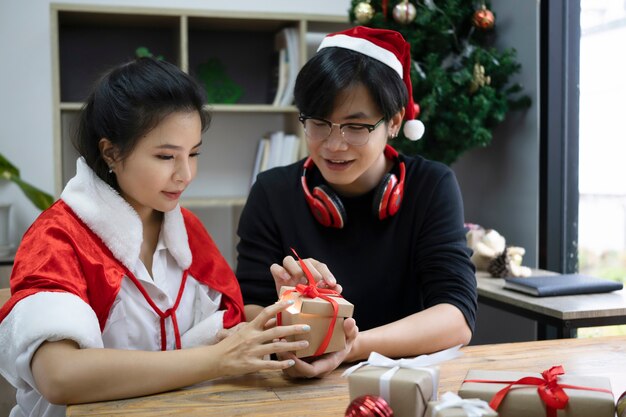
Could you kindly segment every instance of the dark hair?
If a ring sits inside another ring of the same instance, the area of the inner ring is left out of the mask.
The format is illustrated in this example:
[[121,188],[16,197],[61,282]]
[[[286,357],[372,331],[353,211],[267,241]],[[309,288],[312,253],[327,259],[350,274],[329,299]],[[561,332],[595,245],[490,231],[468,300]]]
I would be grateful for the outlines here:
[[297,77],[294,91],[295,103],[301,113],[312,116],[325,117],[332,113],[337,95],[343,91],[359,83],[365,86],[370,93],[374,102],[378,107],[387,122],[408,103],[408,95],[406,86],[398,74],[389,66],[364,54],[343,48],[335,47],[328,47],[321,50],[310,59],[303,67]]
[[87,99],[81,111],[78,128],[74,140],[74,145],[89,167],[103,180],[114,188],[119,189],[115,175],[108,174],[109,169],[99,150],[99,140],[106,137],[115,145],[122,159],[129,155],[142,137],[153,129],[166,117],[175,112],[198,112],[201,119],[202,133],[209,127],[211,116],[203,107],[205,102],[204,91],[191,77],[173,64],[151,58],[140,58],[110,70],[99,80]]

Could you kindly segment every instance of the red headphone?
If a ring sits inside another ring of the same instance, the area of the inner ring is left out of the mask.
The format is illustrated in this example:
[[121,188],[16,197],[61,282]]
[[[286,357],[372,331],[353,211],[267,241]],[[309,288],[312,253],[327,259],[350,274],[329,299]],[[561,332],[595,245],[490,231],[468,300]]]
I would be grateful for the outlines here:
[[[304,164],[301,182],[306,200],[314,216],[319,223],[326,227],[343,228],[347,218],[345,209],[338,195],[329,187],[325,185],[316,186],[310,193],[307,183],[306,176],[307,170],[314,165],[313,161],[309,156]],[[399,180],[394,173],[386,173],[381,182],[376,189],[373,202],[373,215],[381,220],[394,215],[398,212],[402,200],[405,177],[405,163],[399,159],[397,151],[387,144],[383,153],[387,159],[394,160],[399,169]]]

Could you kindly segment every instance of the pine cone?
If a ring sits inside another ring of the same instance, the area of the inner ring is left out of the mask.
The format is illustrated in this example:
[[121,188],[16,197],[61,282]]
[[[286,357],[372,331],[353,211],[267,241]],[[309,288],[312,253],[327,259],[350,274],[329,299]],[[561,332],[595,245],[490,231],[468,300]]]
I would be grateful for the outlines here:
[[487,269],[491,276],[498,278],[503,278],[511,275],[510,263],[511,261],[507,250],[504,250],[501,254],[494,258],[489,264]]
[[491,276],[496,278],[513,277],[526,277],[531,275],[531,270],[527,267],[521,265],[523,256],[525,252],[524,248],[511,246],[506,248],[503,252],[492,260],[489,264],[487,269]]

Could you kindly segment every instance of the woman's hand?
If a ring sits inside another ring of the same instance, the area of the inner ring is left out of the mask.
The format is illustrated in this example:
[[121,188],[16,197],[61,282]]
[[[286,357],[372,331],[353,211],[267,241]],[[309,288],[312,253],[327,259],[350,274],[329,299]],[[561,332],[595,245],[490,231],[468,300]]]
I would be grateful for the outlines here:
[[246,322],[242,322],[228,329],[222,329],[217,332],[216,337],[216,343],[218,343],[228,337],[240,330],[248,324]]
[[[271,265],[270,270],[275,282],[277,293],[279,295],[281,286],[295,286],[298,284],[308,284],[307,278],[298,261],[291,256],[286,256],[283,260],[282,266],[276,263]],[[342,293],[342,287],[337,282],[335,278],[328,268],[327,265],[312,258],[308,258],[303,260],[310,271],[318,287],[332,289],[338,293]]]
[[238,375],[266,369],[283,370],[294,365],[295,361],[289,357],[276,361],[263,359],[273,353],[280,354],[308,347],[308,341],[287,342],[283,339],[288,336],[306,333],[310,330],[309,325],[273,326],[273,320],[277,313],[292,305],[293,301],[280,301],[263,309],[255,319],[248,323],[242,323],[222,333],[225,337],[215,346],[219,352],[219,375]]
[[286,368],[283,371],[287,376],[295,378],[320,378],[326,376],[338,367],[345,359],[349,353],[358,335],[358,328],[354,319],[348,318],[344,320],[344,331],[346,339],[346,346],[343,350],[330,353],[308,359],[306,361],[298,358],[293,352],[281,353],[276,353],[280,360],[287,360],[291,359],[295,362],[294,366]]

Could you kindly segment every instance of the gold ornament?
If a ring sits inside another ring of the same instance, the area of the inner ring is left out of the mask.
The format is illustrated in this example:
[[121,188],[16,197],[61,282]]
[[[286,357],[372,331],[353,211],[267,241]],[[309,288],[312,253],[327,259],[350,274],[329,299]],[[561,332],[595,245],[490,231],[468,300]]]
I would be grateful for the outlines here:
[[483,30],[490,30],[494,27],[495,23],[495,17],[493,13],[488,9],[484,3],[481,8],[474,13],[472,20],[473,25],[477,28]]
[[485,75],[485,67],[475,62],[473,69],[473,78],[470,83],[470,86],[469,90],[472,94],[478,91],[478,89],[486,85],[490,84],[491,80],[490,76]]
[[414,20],[416,16],[416,7],[407,0],[404,0],[402,3],[398,3],[394,8],[392,14],[395,21],[403,25],[408,24]]
[[357,23],[362,24],[367,24],[373,17],[375,13],[374,9],[371,5],[369,0],[366,2],[362,2],[357,4],[354,9],[355,18]]

